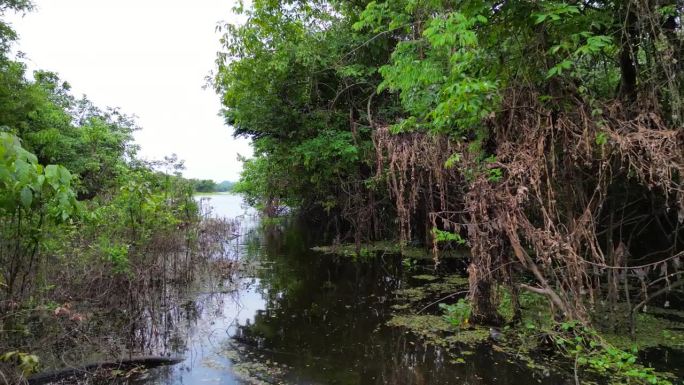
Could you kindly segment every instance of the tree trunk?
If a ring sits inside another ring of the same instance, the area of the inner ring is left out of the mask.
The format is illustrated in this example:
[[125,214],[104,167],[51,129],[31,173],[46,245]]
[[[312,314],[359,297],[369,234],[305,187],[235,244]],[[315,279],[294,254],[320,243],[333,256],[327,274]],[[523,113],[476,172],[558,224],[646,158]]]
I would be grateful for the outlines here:
[[[492,280],[488,278],[484,278],[478,268],[475,264],[471,264],[468,269],[470,285],[471,317],[472,322],[478,324],[484,324],[497,326],[503,323],[502,318],[498,312],[493,300],[493,284]],[[487,274],[490,272],[486,271],[483,273]]]

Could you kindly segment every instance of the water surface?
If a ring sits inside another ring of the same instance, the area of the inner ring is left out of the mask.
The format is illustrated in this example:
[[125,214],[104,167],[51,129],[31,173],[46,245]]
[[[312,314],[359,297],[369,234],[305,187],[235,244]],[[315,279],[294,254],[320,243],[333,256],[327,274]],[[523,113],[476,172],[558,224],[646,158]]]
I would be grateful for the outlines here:
[[179,343],[172,352],[187,357],[181,364],[154,370],[144,382],[150,384],[198,384],[207,383],[230,384],[268,383],[317,384],[479,384],[524,385],[535,383],[559,385],[565,383],[566,378],[529,371],[524,364],[510,361],[487,345],[463,350],[461,364],[441,349],[426,345],[405,330],[384,326],[392,314],[393,291],[408,284],[400,258],[387,256],[363,262],[314,252],[310,249],[318,240],[316,231],[293,224],[259,226],[251,210],[242,205],[239,197],[232,195],[213,195],[204,198],[214,207],[214,215],[244,218],[239,237],[231,241],[235,255],[243,267],[240,277],[232,278],[223,285],[237,290],[212,290],[196,294],[187,304],[188,310],[180,328]]

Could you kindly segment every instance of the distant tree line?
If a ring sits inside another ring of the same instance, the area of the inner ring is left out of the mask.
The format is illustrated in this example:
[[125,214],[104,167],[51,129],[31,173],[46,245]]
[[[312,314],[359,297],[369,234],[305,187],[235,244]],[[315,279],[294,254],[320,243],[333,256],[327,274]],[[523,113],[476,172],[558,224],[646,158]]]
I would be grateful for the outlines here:
[[217,183],[210,179],[190,179],[192,184],[195,192],[207,193],[212,192],[228,192],[232,190],[234,182],[228,181],[224,181]]

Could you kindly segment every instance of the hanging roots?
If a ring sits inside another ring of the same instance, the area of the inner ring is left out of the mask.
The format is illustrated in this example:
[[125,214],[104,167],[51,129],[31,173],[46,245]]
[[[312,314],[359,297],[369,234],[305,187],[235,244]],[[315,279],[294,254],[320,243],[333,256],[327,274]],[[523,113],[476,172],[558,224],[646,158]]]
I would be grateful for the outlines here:
[[[414,239],[416,230],[423,232],[417,236],[429,236],[427,225],[457,231],[458,229],[449,225],[458,221],[439,220],[442,213],[453,219],[448,213],[458,212],[462,207],[462,198],[458,188],[464,185],[462,175],[457,169],[445,167],[445,163],[458,147],[444,136],[419,133],[410,133],[393,135],[387,126],[375,130],[373,140],[377,154],[377,179],[386,178],[390,196],[395,201],[401,241],[406,242]],[[424,228],[417,227],[416,224],[426,224]]]
[[[646,265],[636,266],[628,264],[630,237],[605,238],[616,228],[622,229],[628,221],[606,224],[607,212],[612,219],[615,210],[604,207],[611,199],[610,189],[632,183],[663,197],[669,212],[676,212],[676,223],[684,222],[684,135],[681,130],[668,129],[658,115],[649,112],[626,120],[618,102],[606,107],[602,117],[592,117],[582,102],[558,113],[539,104],[538,95],[526,90],[512,90],[506,97],[502,110],[488,120],[496,157],[494,162],[484,163],[465,149],[444,137],[417,133],[391,135],[386,128],[377,130],[374,139],[380,171],[385,166],[389,189],[397,207],[401,240],[411,240],[413,221],[426,221],[417,215],[424,206],[432,226],[457,231],[466,230],[472,254],[470,272],[470,292],[475,316],[486,322],[497,321],[492,285],[503,284],[510,287],[513,294],[522,289],[545,295],[559,316],[589,321],[589,308],[604,298],[603,289],[610,283],[614,297],[616,286],[632,277],[645,280],[649,273],[658,272],[655,277],[679,277],[682,272],[679,261],[682,254],[677,242],[678,224],[669,230],[668,239],[675,239],[664,255],[658,255]],[[444,164],[452,153],[464,153],[457,168],[445,168]]]

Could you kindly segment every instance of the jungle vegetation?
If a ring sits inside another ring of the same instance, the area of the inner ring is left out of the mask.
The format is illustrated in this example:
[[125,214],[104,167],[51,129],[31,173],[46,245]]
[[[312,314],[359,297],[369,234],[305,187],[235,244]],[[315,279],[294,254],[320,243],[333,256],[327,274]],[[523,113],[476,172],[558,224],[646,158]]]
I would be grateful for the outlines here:
[[681,292],[684,281],[684,104],[684,57],[683,2],[675,0],[525,1],[454,0],[340,1],[257,0],[235,9],[247,19],[243,25],[222,25],[224,48],[218,55],[214,84],[222,99],[226,124],[234,126],[236,135],[253,139],[256,156],[244,161],[244,171],[235,189],[270,216],[289,206],[324,224],[342,240],[359,244],[384,239],[427,246],[437,252],[448,247],[468,247],[471,252],[469,268],[469,322],[499,325],[504,321],[498,310],[502,289],[509,295],[515,320],[520,318],[522,291],[544,296],[556,320],[592,325],[608,320],[612,328],[634,333],[634,318],[645,306]]
[[[254,143],[255,157],[244,160],[244,173],[233,188],[270,217],[290,208],[319,223],[339,240],[357,244],[390,239],[401,245],[423,245],[439,256],[444,249],[468,247],[468,300],[447,306],[455,323],[496,325],[521,320],[525,295],[540,295],[577,365],[581,353],[600,350],[592,328],[607,325],[616,332],[635,335],[637,315],[650,305],[682,297],[684,252],[683,3],[679,0],[518,1],[458,0],[327,1],[256,0],[235,9],[247,20],[239,25],[222,25],[223,39],[213,83],[222,100],[225,122]],[[203,236],[193,192],[214,184],[182,179],[176,158],[151,163],[137,160],[131,134],[138,128],[134,120],[117,109],[101,107],[71,94],[69,84],[50,71],[36,71],[30,78],[25,65],[9,56],[15,32],[0,19],[0,353],[0,375],[9,363],[28,373],[36,369],[36,348],[78,355],[87,338],[109,327],[130,327],[127,323],[109,322],[135,314],[144,319],[138,305],[149,288],[190,280]],[[633,367],[635,357],[605,348],[603,357],[637,383],[661,381],[650,372]],[[31,11],[29,0],[0,0],[0,17],[9,11]],[[131,341],[94,341],[118,352],[131,347]],[[501,314],[504,299],[510,317]]]
[[[10,47],[17,34],[0,19],[0,376],[3,383],[18,381],[10,367],[17,368],[25,375],[33,372],[51,355],[78,361],[81,354],[87,357],[89,346],[114,355],[148,342],[127,340],[125,330],[135,330],[135,324],[147,322],[140,311],[143,294],[157,292],[169,282],[189,281],[199,256],[197,245],[203,241],[199,234],[200,210],[193,196],[193,183],[180,176],[181,163],[173,157],[160,161],[147,162],[138,160],[132,134],[138,128],[134,120],[117,109],[96,107],[88,98],[73,96],[69,85],[54,73],[38,70],[30,77],[24,64],[10,56]],[[31,2],[23,0],[0,0],[0,14],[31,11]]]

